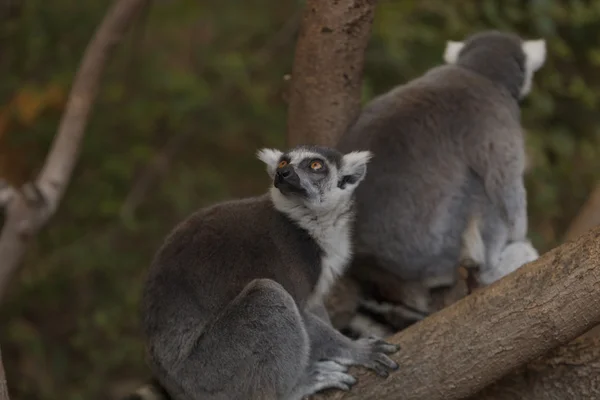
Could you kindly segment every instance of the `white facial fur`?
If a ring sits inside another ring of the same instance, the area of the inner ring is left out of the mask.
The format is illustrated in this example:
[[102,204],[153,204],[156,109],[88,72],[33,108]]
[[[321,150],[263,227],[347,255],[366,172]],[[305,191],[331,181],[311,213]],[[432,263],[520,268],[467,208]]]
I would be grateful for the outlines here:
[[[312,201],[304,201],[293,196],[284,196],[276,187],[271,187],[270,193],[275,208],[286,215],[309,233],[318,244],[323,251],[321,274],[313,295],[313,300],[318,301],[322,299],[338,276],[342,274],[351,256],[351,228],[354,215],[351,211],[353,192],[366,175],[366,166],[373,154],[367,151],[349,153],[343,156],[340,171],[325,159],[329,170],[330,183],[318,202]],[[283,153],[277,150],[263,149],[258,154],[258,158],[267,164],[268,175],[273,178],[279,159]],[[315,158],[324,159],[323,155],[304,150],[296,150],[289,153],[290,159],[290,165],[296,165],[306,158]],[[343,188],[339,188],[337,184],[343,176],[354,176],[356,181],[346,184]]]
[[533,76],[534,72],[540,69],[546,60],[546,45],[545,40],[542,39],[538,40],[532,40],[524,41],[522,45],[523,53],[524,51],[526,57],[525,74],[525,78],[523,86],[520,93],[522,99],[524,97],[531,91]]
[[451,41],[447,41],[447,43],[443,57],[445,62],[448,64],[453,64],[457,61],[459,54],[461,50],[464,46],[464,42]]
[[267,172],[270,178],[273,179],[275,174],[275,171],[277,167],[278,161],[283,154],[281,151],[274,149],[269,149],[265,148],[258,151],[257,154],[257,158],[264,162],[267,168]]

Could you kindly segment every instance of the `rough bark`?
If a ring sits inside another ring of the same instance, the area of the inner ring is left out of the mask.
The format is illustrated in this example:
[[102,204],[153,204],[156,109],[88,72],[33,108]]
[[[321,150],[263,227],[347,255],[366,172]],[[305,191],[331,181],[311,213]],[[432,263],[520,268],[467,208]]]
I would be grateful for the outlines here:
[[296,47],[291,82],[288,114],[287,145],[309,144],[333,145],[358,114],[361,106],[361,92],[365,50],[368,43],[375,11],[376,0],[341,0],[335,1],[307,0],[299,36]]
[[468,400],[563,400],[600,399],[600,339],[587,337],[578,339],[566,345],[553,350],[548,354],[511,373]]
[[7,383],[4,370],[2,357],[1,350],[0,351],[0,400],[9,400],[9,395],[8,390]]
[[571,242],[566,243],[548,252],[535,261],[526,265],[495,283],[474,293],[391,337],[389,341],[399,344],[402,348],[394,357],[401,367],[386,379],[382,379],[363,369],[352,370],[360,382],[349,392],[334,391],[314,398],[342,399],[376,399],[447,400],[462,399],[473,395],[516,369],[556,348],[573,340],[600,322],[600,226]]
[[[582,234],[599,225],[600,225],[600,182],[592,192],[571,223],[564,236],[564,240],[573,240]],[[596,336],[600,337],[600,324],[585,334],[586,337]]]
[[[560,400],[600,398],[600,337],[587,333],[574,341],[556,349],[520,368],[473,396],[470,400]],[[334,325],[339,329],[345,329],[357,311],[359,291],[356,289],[365,283],[361,278],[345,276],[334,287],[326,305]],[[433,293],[432,311],[438,311],[454,303],[467,295],[467,274],[461,271],[460,278],[454,286]],[[382,282],[384,287],[395,282],[396,278],[377,272],[367,276],[367,281],[379,286]],[[392,320],[387,321],[391,330],[397,325]],[[386,296],[385,300],[394,301]]]
[[6,201],[6,217],[0,238],[0,300],[4,294],[9,281],[20,265],[29,242],[53,214],[64,194],[80,152],[80,147],[88,118],[93,106],[100,84],[101,77],[110,55],[144,5],[148,0],[118,0],[111,7],[85,51],[80,67],[75,77],[67,104],[51,148],[44,165],[35,182],[25,186],[23,190],[14,190],[4,189],[4,193],[10,192],[11,198]]

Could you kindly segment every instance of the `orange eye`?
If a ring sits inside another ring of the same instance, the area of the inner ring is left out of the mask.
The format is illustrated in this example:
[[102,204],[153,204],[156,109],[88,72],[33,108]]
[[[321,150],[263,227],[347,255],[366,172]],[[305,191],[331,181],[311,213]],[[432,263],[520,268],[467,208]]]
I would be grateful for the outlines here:
[[310,164],[310,168],[314,170],[318,170],[322,168],[323,166],[321,162],[317,161],[314,161]]
[[278,168],[282,168],[284,167],[289,163],[286,160],[282,160],[278,165]]

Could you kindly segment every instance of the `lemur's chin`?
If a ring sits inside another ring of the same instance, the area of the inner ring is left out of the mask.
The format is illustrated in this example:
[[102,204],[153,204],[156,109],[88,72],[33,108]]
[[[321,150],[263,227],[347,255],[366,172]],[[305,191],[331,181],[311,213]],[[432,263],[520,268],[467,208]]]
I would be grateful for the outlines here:
[[284,182],[275,182],[274,185],[284,196],[293,196],[303,198],[308,198],[308,192],[304,188],[300,187]]

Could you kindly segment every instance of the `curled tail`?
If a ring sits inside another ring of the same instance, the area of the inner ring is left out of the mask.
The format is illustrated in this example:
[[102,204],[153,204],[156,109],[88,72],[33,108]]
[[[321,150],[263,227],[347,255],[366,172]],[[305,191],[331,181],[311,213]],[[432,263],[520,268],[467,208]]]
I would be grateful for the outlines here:
[[136,391],[121,399],[122,400],[173,400],[163,387],[156,379],[152,378],[151,380],[139,387]]

